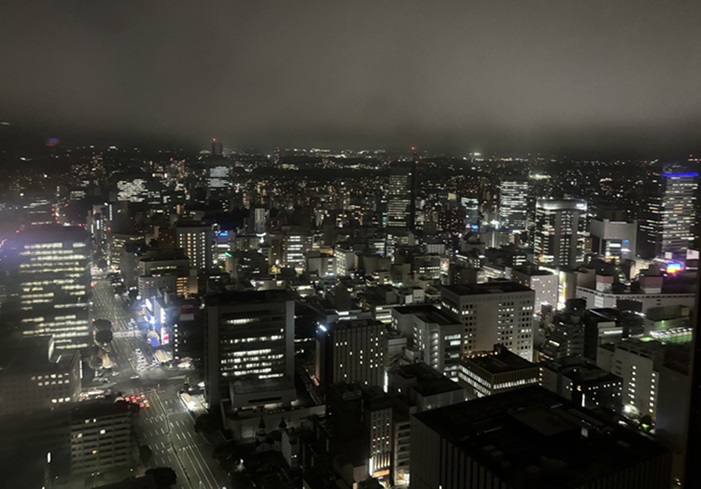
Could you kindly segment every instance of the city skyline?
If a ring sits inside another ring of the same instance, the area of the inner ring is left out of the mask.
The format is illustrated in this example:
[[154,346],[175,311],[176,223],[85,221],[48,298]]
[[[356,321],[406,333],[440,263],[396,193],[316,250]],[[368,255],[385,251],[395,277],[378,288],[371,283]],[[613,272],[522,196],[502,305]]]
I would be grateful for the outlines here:
[[701,94],[696,83],[701,73],[701,3],[636,1],[429,2],[425,0],[243,2],[37,2],[5,2],[0,13],[0,112],[0,380],[0,486],[33,489],[583,489],[698,489],[695,463],[701,438],[701,343],[698,338],[701,241]]

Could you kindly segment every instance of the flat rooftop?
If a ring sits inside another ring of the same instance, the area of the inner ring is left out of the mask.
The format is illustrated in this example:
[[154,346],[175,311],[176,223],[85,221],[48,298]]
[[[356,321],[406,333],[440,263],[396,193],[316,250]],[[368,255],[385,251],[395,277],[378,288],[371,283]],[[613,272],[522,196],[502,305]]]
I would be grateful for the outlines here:
[[229,292],[225,292],[207,297],[206,301],[207,305],[245,304],[258,303],[263,303],[280,302],[293,300],[292,296],[289,292],[281,290],[269,290],[267,291],[251,291]]
[[451,318],[435,306],[428,304],[417,305],[403,306],[394,308],[398,313],[403,315],[408,314],[413,314],[422,320],[427,323],[435,323],[441,325],[452,325],[457,323],[457,321]]
[[441,289],[457,295],[480,295],[495,294],[515,292],[525,292],[532,291],[532,289],[514,282],[506,281],[500,281],[496,282],[491,282],[476,284],[461,284],[446,286],[442,286]]
[[606,370],[602,369],[592,362],[578,357],[567,357],[562,359],[542,363],[538,363],[540,367],[556,372],[560,373],[564,376],[576,382],[584,382],[596,380],[601,381],[606,379],[615,380],[620,378]]
[[50,359],[49,356],[49,347],[51,340],[50,336],[23,337],[18,345],[11,350],[12,358],[3,372],[7,375],[26,375],[34,373],[63,373],[67,372],[77,352],[69,351],[53,351]]
[[511,273],[516,272],[530,276],[545,276],[554,275],[552,272],[542,269],[536,267],[531,265],[523,265],[513,269]]
[[479,352],[461,358],[461,363],[475,365],[493,374],[498,374],[508,372],[537,368],[537,365],[513,353],[505,348],[493,351]]
[[397,366],[390,371],[390,375],[396,375],[404,379],[414,380],[416,382],[411,386],[415,391],[424,397],[463,389],[459,384],[453,381],[438,371],[423,363],[414,363],[412,364]]
[[100,399],[98,400],[81,402],[75,405],[74,406],[71,411],[71,418],[74,420],[81,420],[91,418],[95,418],[120,414],[124,414],[129,412],[129,404],[126,402],[115,402],[111,400]]
[[661,456],[669,456],[669,452],[659,444],[637,433],[598,418],[591,412],[539,386],[532,386],[415,414],[416,421],[422,423],[474,459],[500,478],[506,486],[518,489],[533,487],[559,489],[580,487],[598,478]]
[[293,389],[294,387],[293,383],[288,379],[284,377],[279,378],[263,379],[247,379],[234,381],[230,383],[234,393],[241,395],[249,394],[257,392],[265,392],[281,390]]

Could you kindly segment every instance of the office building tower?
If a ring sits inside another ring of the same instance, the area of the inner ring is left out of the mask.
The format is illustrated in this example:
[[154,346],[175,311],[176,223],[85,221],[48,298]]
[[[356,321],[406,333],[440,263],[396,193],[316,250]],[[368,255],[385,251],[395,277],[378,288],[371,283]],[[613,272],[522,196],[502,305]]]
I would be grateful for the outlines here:
[[175,293],[179,296],[185,296],[196,291],[196,282],[195,277],[191,277],[190,270],[190,262],[181,250],[150,250],[142,255],[138,262],[137,273],[138,271],[137,285],[140,296],[146,298],[156,295],[162,290]]
[[459,383],[465,388],[468,399],[475,399],[538,383],[539,377],[539,370],[537,365],[511,352],[502,345],[495,345],[493,350],[476,352],[464,356],[460,359],[459,374]]
[[339,383],[328,386],[326,400],[326,414],[331,421],[330,430],[333,434],[330,450],[341,458],[355,458],[359,469],[366,473],[358,475],[356,480],[363,480],[369,477],[389,476],[392,459],[392,423],[393,399],[378,386],[370,386],[348,383]]
[[389,177],[387,207],[387,227],[400,230],[411,230],[413,227],[413,219],[412,212],[416,206],[412,204],[412,166],[404,162],[395,162],[390,166]]
[[393,413],[393,460],[392,475],[396,485],[409,485],[410,464],[411,414],[450,405],[465,401],[465,391],[459,384],[422,362],[394,366],[388,373],[388,393],[401,401],[396,404]]
[[267,231],[268,211],[264,208],[258,207],[254,209],[253,216],[253,232],[257,234],[263,234]]
[[207,185],[210,195],[215,194],[220,191],[228,189],[231,184],[230,181],[230,168],[228,165],[219,163],[220,164],[214,163],[208,165],[208,176]]
[[441,288],[441,306],[443,311],[453,318],[462,322],[464,329],[463,353],[467,354],[479,351],[491,350],[495,344],[502,344],[510,351],[530,361],[532,360],[533,338],[533,317],[535,292],[527,287],[511,282],[492,282],[480,284],[445,286]]
[[590,233],[592,241],[592,251],[606,260],[610,260],[614,259],[620,261],[633,258],[637,247],[638,220],[632,219],[626,219],[623,215],[615,219],[600,216],[590,221]]
[[392,318],[392,329],[403,333],[409,340],[409,349],[413,352],[428,365],[452,379],[457,381],[459,360],[466,338],[462,322],[451,317],[432,305],[409,305],[400,307],[394,307],[391,312]]
[[200,223],[178,223],[176,226],[176,241],[177,247],[183,249],[190,262],[190,267],[196,270],[209,269],[212,267],[213,259],[213,232],[211,226]]
[[51,197],[47,195],[26,195],[22,200],[23,223],[27,226],[54,224],[56,223],[56,216],[53,202]]
[[660,384],[655,422],[655,438],[661,443],[673,449],[673,475],[682,482],[682,487],[695,487],[685,483],[683,474],[684,470],[686,437],[694,435],[689,428],[688,410],[691,393],[690,373],[692,368],[691,345],[677,345],[666,349],[663,362],[659,370],[659,380]]
[[671,487],[671,452],[654,441],[617,424],[597,417],[594,413],[538,386],[531,386],[416,414],[411,425],[411,489],[462,488],[489,489],[661,489]]
[[311,249],[312,243],[312,237],[310,233],[300,230],[291,230],[283,237],[282,248],[283,258],[282,265],[286,267],[292,268],[298,273],[304,272],[306,264],[305,253]]
[[416,147],[412,147],[412,163],[410,205],[409,230],[416,231],[419,222],[422,224],[424,219],[422,212],[421,220],[419,220],[419,206],[418,197],[419,175],[419,159],[416,151]]
[[543,306],[551,306],[556,309],[558,302],[558,275],[546,270],[539,269],[539,268],[530,264],[526,264],[516,268],[511,271],[511,280],[535,291],[535,299],[534,310],[535,314],[540,314],[542,310]]
[[539,364],[540,370],[540,385],[580,406],[590,409],[596,409],[601,408],[620,413],[622,405],[623,382],[621,378],[604,369],[599,368],[593,363],[582,358],[572,357],[568,357],[555,361],[550,361]]
[[344,248],[340,246],[334,247],[335,272],[337,277],[346,277],[351,271],[355,270],[357,258],[355,253],[353,250]]
[[562,267],[573,267],[583,260],[584,246],[584,234],[586,230],[586,224],[587,202],[577,199],[562,199],[558,200],[544,199],[537,199],[536,204],[536,227],[534,241],[534,253],[538,261],[544,265],[555,268]]
[[144,241],[144,234],[135,232],[119,232],[113,228],[112,230],[108,230],[107,237],[107,243],[108,247],[107,258],[108,263],[113,271],[121,271],[121,259],[125,246],[129,246]]
[[387,363],[387,334],[385,325],[378,321],[371,319],[342,321],[327,325],[319,324],[317,331],[317,360],[316,373],[317,379],[324,388],[332,384],[340,382],[355,383],[362,385],[377,386],[384,386]]
[[88,332],[88,306],[90,290],[90,273],[91,255],[88,236],[83,228],[53,225],[31,226],[8,239],[2,247],[0,260],[8,301],[3,307],[3,315],[7,312],[6,321],[27,336],[52,336],[57,349],[84,349],[91,344]]
[[122,174],[115,177],[117,191],[115,200],[119,202],[124,202],[141,203],[147,201],[149,192],[148,185],[149,176],[145,174]]
[[461,205],[465,210],[465,217],[467,226],[474,232],[479,232],[481,220],[480,203],[478,198],[473,196],[459,198]]
[[78,400],[81,388],[80,365],[80,355],[77,351],[59,352],[55,350],[53,339],[49,336],[38,336],[30,338],[23,338],[13,350],[13,357],[6,365],[0,374],[0,414],[24,414],[36,411],[52,409]]
[[529,189],[529,184],[527,179],[508,179],[501,182],[499,190],[499,219],[501,226],[511,229],[525,229],[528,215]]
[[696,204],[699,173],[685,170],[671,166],[663,169],[656,168],[651,171],[645,190],[646,199],[639,220],[638,253],[641,257],[648,259],[656,257],[664,257],[668,254],[684,252],[688,249],[694,237],[692,229],[695,223],[696,215]]
[[217,140],[217,138],[212,138],[211,143],[211,155],[214,156],[222,156],[223,154],[223,144],[222,142]]
[[71,432],[70,437],[71,467],[73,474],[93,474],[128,465],[132,460],[132,415],[126,402],[98,401],[90,401],[80,404],[71,412]]
[[599,367],[621,378],[623,382],[623,390],[622,401],[624,414],[631,416],[641,416],[648,415],[655,419],[658,394],[660,385],[659,378],[659,370],[664,360],[665,345],[658,341],[643,341],[636,338],[600,345],[597,354],[596,362]]
[[230,384],[237,382],[244,382],[237,384],[244,399],[243,392],[250,394],[249,385],[257,387],[258,399],[265,398],[264,390],[275,387],[269,380],[292,381],[294,370],[294,301],[287,293],[280,291],[248,292],[226,293],[208,297],[205,308],[206,324],[205,357],[206,397],[210,406],[216,406],[224,399],[231,399]]

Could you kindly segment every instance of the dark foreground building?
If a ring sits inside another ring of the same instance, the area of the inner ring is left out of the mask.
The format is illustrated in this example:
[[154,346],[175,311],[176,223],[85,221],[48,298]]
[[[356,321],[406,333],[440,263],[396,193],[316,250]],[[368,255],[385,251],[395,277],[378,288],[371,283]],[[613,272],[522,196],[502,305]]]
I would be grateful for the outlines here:
[[657,443],[625,428],[597,418],[590,412],[538,386],[532,386],[417,414],[411,423],[411,489],[418,489],[632,489],[669,489],[671,482],[671,453]]

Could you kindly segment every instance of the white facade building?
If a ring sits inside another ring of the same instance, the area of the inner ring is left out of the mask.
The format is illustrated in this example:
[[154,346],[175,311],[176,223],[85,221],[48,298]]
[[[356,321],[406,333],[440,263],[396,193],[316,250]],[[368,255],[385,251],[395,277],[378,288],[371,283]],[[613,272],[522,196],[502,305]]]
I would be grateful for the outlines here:
[[479,351],[491,350],[495,344],[503,345],[512,352],[531,362],[533,355],[533,320],[535,292],[527,287],[513,282],[496,282],[483,284],[446,286],[441,288],[441,309],[463,323],[465,339],[463,346],[463,353],[467,354]]

